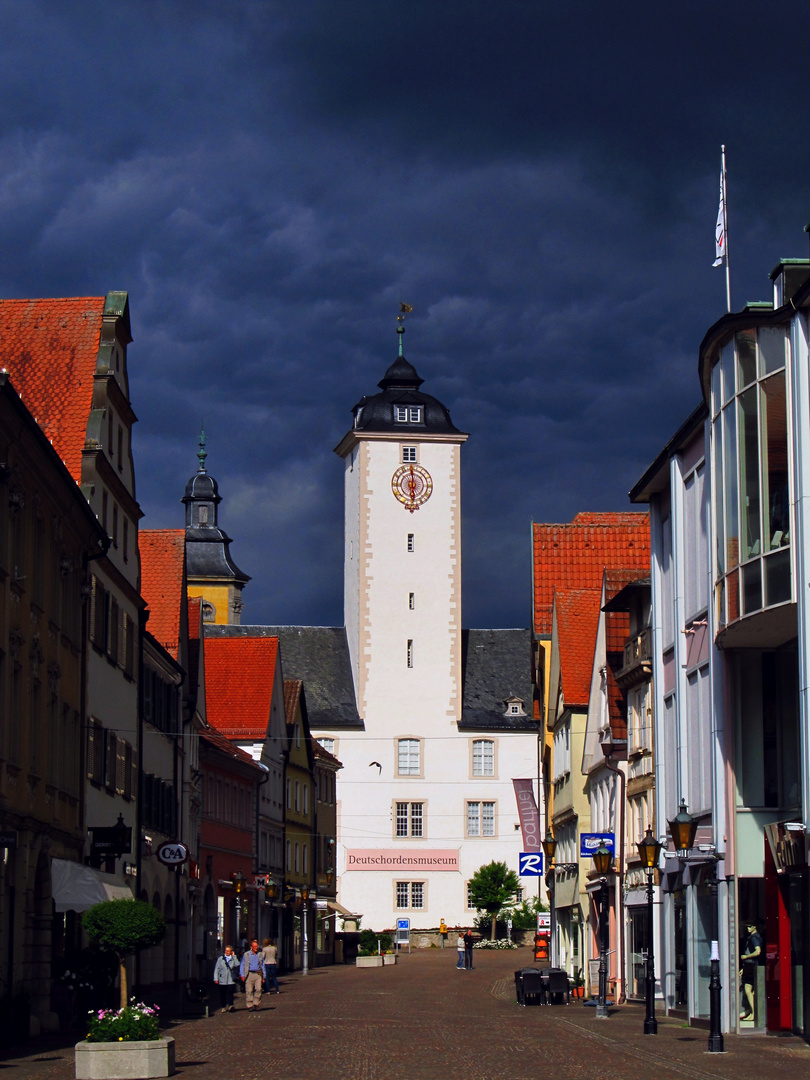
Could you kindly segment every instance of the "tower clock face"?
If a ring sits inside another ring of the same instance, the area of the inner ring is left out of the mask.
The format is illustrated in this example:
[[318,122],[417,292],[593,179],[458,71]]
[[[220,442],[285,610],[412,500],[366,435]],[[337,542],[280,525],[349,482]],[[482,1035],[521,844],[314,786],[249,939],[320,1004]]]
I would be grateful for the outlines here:
[[396,498],[412,513],[428,500],[432,493],[433,483],[430,474],[421,466],[417,464],[407,464],[397,469],[392,478],[392,491]]

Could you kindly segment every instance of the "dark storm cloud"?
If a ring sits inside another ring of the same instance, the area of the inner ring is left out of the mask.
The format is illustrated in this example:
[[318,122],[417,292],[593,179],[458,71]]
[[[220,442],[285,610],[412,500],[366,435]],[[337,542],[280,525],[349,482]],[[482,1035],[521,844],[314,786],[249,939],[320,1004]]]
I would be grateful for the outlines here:
[[342,473],[332,449],[348,427],[351,406],[374,387],[395,353],[394,317],[401,297],[415,306],[405,339],[407,356],[471,438],[463,450],[465,621],[468,625],[522,625],[529,619],[530,520],[569,520],[578,510],[626,508],[626,491],[698,400],[697,345],[724,308],[723,273],[711,269],[721,141],[728,144],[733,304],[769,297],[767,273],[779,257],[806,253],[808,150],[793,109],[804,71],[805,5],[787,1],[768,16],[753,2],[553,5],[538,2],[286,3],[125,2],[66,5],[56,0],[19,0],[0,8],[0,86],[5,104],[0,134],[0,295],[94,295],[115,287],[129,290],[135,339],[130,354],[138,491],[147,527],[178,526],[202,422],[237,565],[254,577],[245,596],[249,621],[331,623],[342,621]]

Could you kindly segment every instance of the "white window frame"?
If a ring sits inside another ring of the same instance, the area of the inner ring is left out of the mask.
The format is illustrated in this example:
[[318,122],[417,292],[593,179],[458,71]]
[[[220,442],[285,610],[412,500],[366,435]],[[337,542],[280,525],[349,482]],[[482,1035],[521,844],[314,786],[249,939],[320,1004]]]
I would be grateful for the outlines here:
[[428,883],[424,881],[393,881],[394,907],[397,911],[409,910],[425,911],[427,907],[427,899]]
[[401,446],[401,461],[406,464],[418,462],[417,446],[405,445]]
[[397,423],[406,423],[417,424],[422,422],[422,406],[411,406],[393,405],[394,421]]
[[[423,839],[427,837],[427,801],[395,799],[392,804],[393,837],[398,840],[413,839]],[[400,822],[404,822],[404,831],[400,831]],[[417,832],[413,831],[416,826]]]
[[[465,836],[469,838],[497,838],[497,802],[493,800],[465,800]],[[487,827],[492,831],[485,831]]]
[[[397,739],[395,744],[396,764],[396,771],[398,776],[407,777],[423,777],[423,740],[413,736],[404,736]],[[403,753],[407,757],[406,766],[403,770]]]
[[[496,759],[496,753],[497,747],[496,740],[487,738],[471,739],[470,748],[470,776],[474,778],[495,778],[497,774]],[[480,763],[476,761],[478,747],[481,747]],[[488,747],[490,760],[487,761],[486,747]],[[491,766],[488,772],[487,765]],[[476,767],[480,764],[480,768]]]

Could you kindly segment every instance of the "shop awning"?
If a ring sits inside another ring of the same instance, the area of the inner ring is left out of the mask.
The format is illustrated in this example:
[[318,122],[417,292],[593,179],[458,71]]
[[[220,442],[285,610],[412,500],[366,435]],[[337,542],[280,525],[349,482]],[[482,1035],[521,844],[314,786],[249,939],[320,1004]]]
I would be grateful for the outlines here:
[[83,912],[99,902],[112,899],[133,899],[132,890],[120,878],[80,864],[56,858],[51,858],[52,894],[56,912],[72,911]]

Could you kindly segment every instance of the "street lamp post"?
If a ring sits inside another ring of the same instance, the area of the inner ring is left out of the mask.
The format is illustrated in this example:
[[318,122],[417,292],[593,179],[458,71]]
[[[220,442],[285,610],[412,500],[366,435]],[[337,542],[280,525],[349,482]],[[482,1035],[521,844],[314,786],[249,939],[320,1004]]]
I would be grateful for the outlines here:
[[[718,903],[717,854],[715,850],[712,877],[708,884],[711,899],[712,917],[712,938],[710,948],[710,980],[709,985],[710,1007],[710,1031],[708,1041],[708,1051],[712,1053],[724,1053],[724,1039],[721,1029],[721,999],[720,964],[718,934]],[[668,823],[676,853],[680,857],[686,857],[694,845],[698,826],[698,819],[688,814],[686,802],[682,798],[678,815]]]
[[245,885],[245,879],[240,868],[232,875],[232,882],[236,895],[236,911],[237,933],[237,939],[241,939],[242,932],[241,923],[242,899],[242,895]]
[[550,966],[555,968],[556,941],[555,879],[554,858],[557,844],[549,825],[546,831],[545,839],[541,842],[547,865],[546,884],[549,897],[550,915]]
[[642,864],[647,872],[647,911],[648,935],[645,988],[646,1004],[646,1014],[644,1024],[644,1035],[658,1034],[657,1020],[655,1014],[655,986],[654,941],[653,884],[655,867],[657,867],[662,845],[654,836],[648,825],[645,836],[637,845]]
[[596,1019],[608,1019],[607,1005],[608,945],[608,923],[609,893],[608,884],[606,876],[612,866],[612,855],[603,840],[593,855],[594,868],[601,877],[599,896],[599,911],[598,930],[599,952],[599,977],[598,1000],[596,1011]]
[[303,945],[302,968],[302,976],[308,975],[309,971],[308,939],[307,926],[307,902],[309,895],[308,887],[305,885],[300,889],[302,904],[302,941]]

